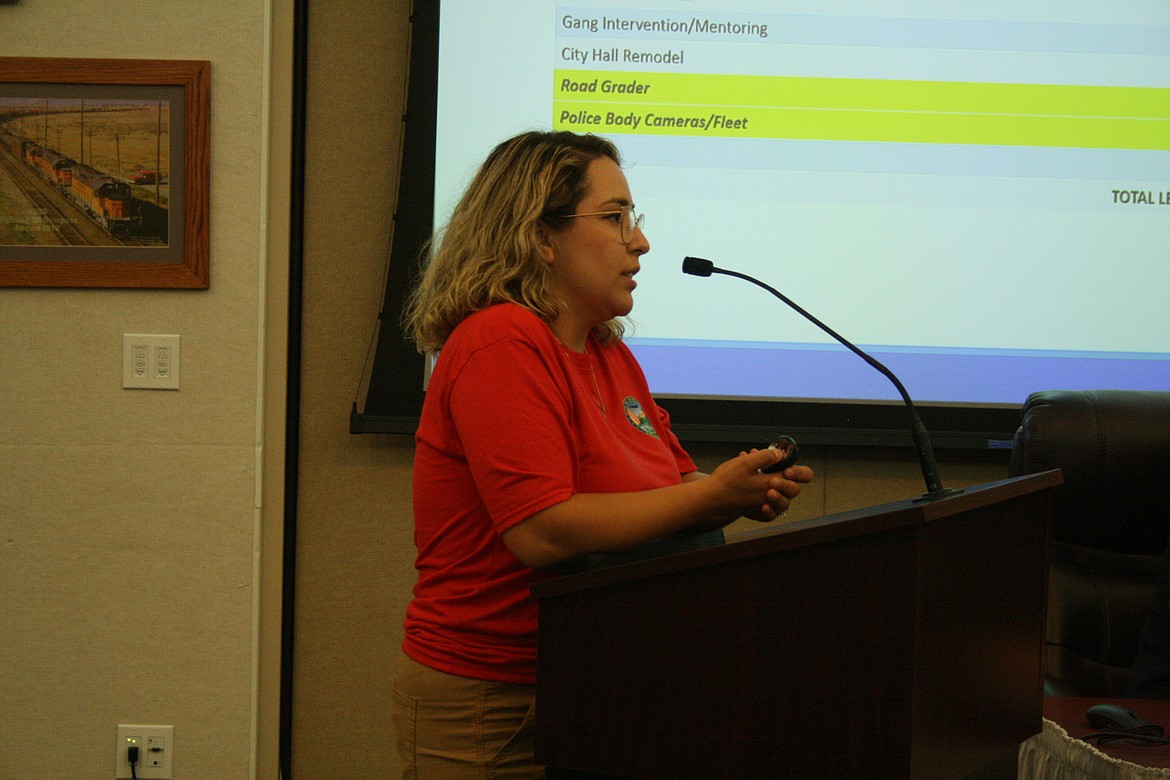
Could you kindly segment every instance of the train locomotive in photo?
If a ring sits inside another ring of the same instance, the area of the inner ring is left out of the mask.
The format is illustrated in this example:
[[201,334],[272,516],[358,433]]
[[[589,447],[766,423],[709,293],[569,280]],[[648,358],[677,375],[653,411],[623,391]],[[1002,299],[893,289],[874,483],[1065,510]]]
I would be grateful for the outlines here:
[[70,185],[67,191],[70,197],[111,233],[116,235],[128,233],[130,228],[136,217],[130,186],[126,183],[86,165],[74,164]]
[[[130,183],[77,161],[30,139],[4,130],[0,130],[0,141],[12,156],[50,183],[113,235],[123,237],[133,233],[166,238],[166,209],[140,201],[133,196]],[[153,217],[143,229],[141,212],[146,205],[150,207]]]
[[36,158],[35,169],[44,179],[62,188],[66,188],[71,185],[73,169],[77,164],[74,160],[53,150],[42,148],[40,155]]

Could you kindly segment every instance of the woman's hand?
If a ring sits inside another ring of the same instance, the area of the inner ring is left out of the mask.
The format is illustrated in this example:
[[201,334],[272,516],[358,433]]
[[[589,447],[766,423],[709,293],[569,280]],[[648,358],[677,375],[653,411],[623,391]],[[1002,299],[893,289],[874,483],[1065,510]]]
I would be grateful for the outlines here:
[[799,465],[794,465],[777,474],[768,475],[779,479],[772,482],[766,495],[767,502],[761,506],[759,519],[763,522],[769,522],[783,515],[788,509],[793,501],[801,492],[803,484],[811,483],[815,475],[810,467]]
[[764,474],[760,470],[778,461],[783,456],[778,450],[753,450],[749,452],[742,452],[735,458],[723,463],[712,472],[710,478],[718,481],[725,492],[725,511],[763,522],[770,522],[783,514],[800,493],[803,485],[811,482],[815,475],[809,467],[800,465],[790,466],[782,472]]

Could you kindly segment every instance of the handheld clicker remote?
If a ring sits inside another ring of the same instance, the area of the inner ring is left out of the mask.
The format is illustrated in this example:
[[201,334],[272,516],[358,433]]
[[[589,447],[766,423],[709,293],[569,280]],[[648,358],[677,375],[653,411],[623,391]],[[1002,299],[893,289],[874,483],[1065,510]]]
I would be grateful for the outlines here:
[[786,435],[780,435],[777,440],[769,445],[768,449],[777,449],[782,451],[784,455],[780,460],[771,466],[760,470],[764,473],[773,473],[782,471],[795,463],[799,455],[799,447],[794,439]]

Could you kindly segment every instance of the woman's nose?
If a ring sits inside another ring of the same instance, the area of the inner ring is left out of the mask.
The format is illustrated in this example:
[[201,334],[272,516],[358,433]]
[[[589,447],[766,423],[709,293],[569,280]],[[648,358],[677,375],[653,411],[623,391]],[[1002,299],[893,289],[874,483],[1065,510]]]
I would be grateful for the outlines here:
[[649,251],[650,245],[646,236],[641,227],[635,227],[633,235],[628,245],[630,250],[638,254],[644,254]]

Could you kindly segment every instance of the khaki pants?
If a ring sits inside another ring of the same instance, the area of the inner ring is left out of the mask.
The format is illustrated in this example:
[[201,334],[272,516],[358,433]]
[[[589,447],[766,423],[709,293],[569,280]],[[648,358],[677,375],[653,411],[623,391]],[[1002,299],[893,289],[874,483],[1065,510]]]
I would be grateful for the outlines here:
[[535,686],[477,680],[448,674],[429,668],[400,653],[393,688],[393,720],[404,780],[491,780],[544,778],[544,769],[533,762]]

